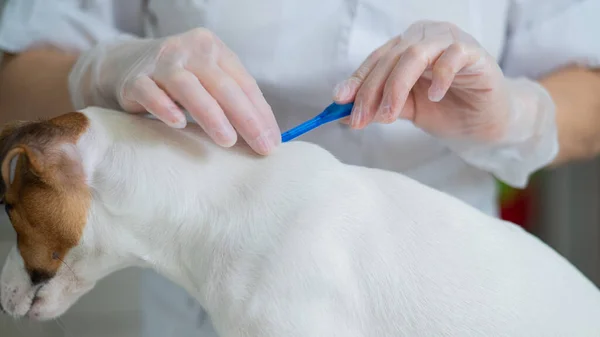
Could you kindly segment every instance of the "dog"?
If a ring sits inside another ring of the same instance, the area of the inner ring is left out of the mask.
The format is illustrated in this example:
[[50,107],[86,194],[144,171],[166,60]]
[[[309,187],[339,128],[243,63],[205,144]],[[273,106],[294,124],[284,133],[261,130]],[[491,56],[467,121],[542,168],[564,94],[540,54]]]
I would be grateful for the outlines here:
[[155,119],[94,107],[42,121],[14,123],[4,128],[0,137],[3,201],[18,238],[5,263],[1,274],[0,305],[9,315],[43,321],[59,317],[109,273],[129,267],[153,268],[192,294],[208,313],[218,334],[223,337],[279,337],[528,336],[600,336],[600,290],[549,246],[515,225],[487,215],[453,197],[396,173],[344,164],[318,145],[297,141],[285,143],[270,156],[258,156],[242,143],[226,149],[213,144],[195,123],[181,130],[172,129]]

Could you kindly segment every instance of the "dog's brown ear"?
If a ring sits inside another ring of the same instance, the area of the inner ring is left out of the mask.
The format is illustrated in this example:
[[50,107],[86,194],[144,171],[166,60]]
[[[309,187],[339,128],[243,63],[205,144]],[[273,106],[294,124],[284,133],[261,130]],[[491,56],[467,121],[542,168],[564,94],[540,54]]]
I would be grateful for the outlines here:
[[29,171],[38,177],[40,177],[43,172],[43,168],[41,160],[41,153],[36,149],[24,144],[19,144],[8,151],[2,158],[1,169],[2,182],[0,185],[0,196],[2,196],[2,200],[4,200],[4,195],[9,187],[11,179],[11,169],[13,160],[19,155],[24,155],[28,163]]
[[0,165],[1,170],[0,189],[0,198],[4,204],[5,195],[9,187],[11,179],[11,170],[13,161],[20,155],[23,155],[28,164],[29,171],[39,177],[43,172],[43,165],[41,159],[41,152],[31,142],[32,138],[27,136],[31,134],[33,123],[20,121],[11,123],[5,126],[0,133]]
[[[5,199],[7,195],[10,195],[11,179],[27,176],[47,185],[52,185],[56,187],[66,187],[75,182],[74,177],[79,177],[83,174],[81,163],[77,162],[78,158],[73,158],[67,153],[61,150],[62,145],[69,144],[75,144],[80,136],[87,128],[90,123],[84,114],[77,112],[72,112],[47,120],[24,122],[20,121],[11,123],[3,127],[0,133],[0,167],[1,171],[0,188],[0,199]],[[16,169],[12,164],[16,158]],[[14,168],[14,172],[10,171]]]

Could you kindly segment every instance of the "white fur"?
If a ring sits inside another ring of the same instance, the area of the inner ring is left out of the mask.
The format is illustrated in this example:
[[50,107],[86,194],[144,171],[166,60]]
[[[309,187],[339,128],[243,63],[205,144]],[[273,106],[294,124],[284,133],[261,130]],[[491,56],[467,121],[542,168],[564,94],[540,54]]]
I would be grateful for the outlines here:
[[269,157],[257,157],[244,147],[227,150],[214,146],[194,124],[182,131],[171,129],[157,121],[91,107],[83,111],[93,123],[78,145],[94,200],[81,243],[69,253],[57,276],[39,289],[38,300],[29,307],[37,289],[32,289],[17,250],[11,251],[2,274],[1,303],[11,315],[49,319],[61,314],[99,279],[116,270],[130,266],[152,267],[192,293],[208,312],[221,337],[289,337],[508,336],[538,337],[561,336],[600,336],[600,291],[571,265],[536,238],[516,226],[485,215],[454,198],[395,173],[342,164],[322,148],[300,141],[285,144]]

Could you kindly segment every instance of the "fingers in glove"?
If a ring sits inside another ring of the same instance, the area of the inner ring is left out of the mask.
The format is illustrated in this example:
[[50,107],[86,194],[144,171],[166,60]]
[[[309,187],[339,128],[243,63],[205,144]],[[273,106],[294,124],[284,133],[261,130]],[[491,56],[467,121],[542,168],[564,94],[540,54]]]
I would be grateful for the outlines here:
[[186,119],[184,114],[181,110],[163,90],[151,79],[147,76],[141,76],[134,80],[132,85],[128,89],[125,98],[126,101],[135,102],[143,107],[147,111],[169,126],[176,128],[184,128],[186,125]]
[[412,119],[413,116],[408,115],[409,111],[404,109],[409,94],[419,79],[424,73],[440,56],[447,47],[447,43],[443,40],[434,40],[413,45],[405,50],[385,81],[381,102],[377,109],[376,116],[376,120],[381,122],[388,123],[395,121],[398,117],[403,118]]
[[223,56],[219,61],[219,65],[223,71],[233,78],[251,102],[258,114],[259,122],[265,129],[270,130],[268,136],[271,142],[276,146],[280,144],[281,140],[281,133],[273,112],[270,106],[265,99],[259,87],[254,78],[250,75],[234,53],[228,49],[226,49]]
[[224,147],[229,147],[235,144],[237,140],[237,134],[220,106],[217,102],[206,90],[195,75],[185,69],[181,69],[162,77],[157,77],[157,81],[164,87],[171,97],[181,104],[190,114],[194,119],[217,144]]
[[428,98],[434,102],[439,102],[445,95],[454,81],[457,74],[463,70],[477,63],[483,56],[474,49],[460,43],[454,43],[444,51],[434,64],[432,71],[432,82],[428,92]]
[[400,41],[400,36],[389,41],[371,53],[367,58],[350,77],[337,85],[334,90],[333,98],[336,103],[341,104],[345,104],[353,101],[361,85],[367,77],[376,66],[382,57],[382,56],[386,55],[389,50]]
[[204,87],[219,104],[234,127],[253,150],[260,154],[265,155],[269,154],[277,144],[273,140],[275,136],[279,136],[273,127],[265,124],[263,118],[247,95],[234,78],[233,78],[216,64],[204,64],[193,71]]
[[359,89],[355,99],[355,108],[351,120],[351,126],[354,128],[363,128],[374,120],[380,105],[386,82],[390,76],[396,65],[403,56],[404,51],[411,47],[406,42],[402,42],[395,45],[389,50],[387,54],[382,57],[364,81]]

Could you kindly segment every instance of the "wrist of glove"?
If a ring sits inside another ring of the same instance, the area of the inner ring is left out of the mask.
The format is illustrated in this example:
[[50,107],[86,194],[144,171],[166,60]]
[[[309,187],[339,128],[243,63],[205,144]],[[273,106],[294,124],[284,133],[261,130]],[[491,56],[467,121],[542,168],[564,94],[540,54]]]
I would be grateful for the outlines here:
[[119,77],[124,78],[128,70],[122,66],[128,66],[122,62],[117,61],[124,55],[130,58],[132,53],[143,55],[144,45],[148,45],[148,40],[143,40],[127,35],[122,35],[110,41],[100,43],[88,50],[82,53],[71,70],[68,80],[68,84],[71,101],[75,109],[79,110],[89,106],[96,106],[114,109],[123,109],[119,100],[118,89],[114,87],[113,83],[119,83]]
[[557,127],[555,119],[555,105],[550,95],[539,83],[523,78],[517,79],[505,79],[506,90],[508,98],[508,112],[506,122],[498,137],[488,141],[482,141],[476,142],[472,140],[454,139],[446,140],[446,145],[468,163],[493,174],[499,179],[514,187],[521,188],[525,187],[531,174],[550,163],[555,157],[559,150]]

